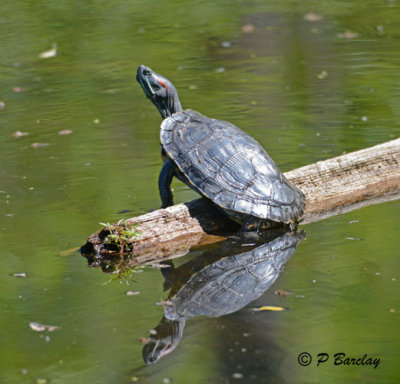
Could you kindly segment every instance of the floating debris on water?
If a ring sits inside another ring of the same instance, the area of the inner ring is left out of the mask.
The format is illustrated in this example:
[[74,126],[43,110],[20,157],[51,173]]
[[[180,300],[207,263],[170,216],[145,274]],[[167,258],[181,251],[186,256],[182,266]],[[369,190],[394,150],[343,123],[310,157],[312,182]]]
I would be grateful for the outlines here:
[[51,49],[40,53],[39,56],[39,58],[44,59],[55,57],[57,54],[57,44],[55,43],[53,43]]
[[29,134],[28,132],[16,131],[17,132],[13,133],[13,137],[16,138],[25,137],[23,136],[28,136]]
[[254,311],[283,311],[288,309],[288,308],[276,306],[260,306],[262,307],[257,307],[251,309]]
[[59,131],[59,135],[66,136],[64,135],[68,135],[72,133],[73,133],[73,131],[68,129],[63,130]]
[[0,110],[4,109],[5,106],[5,102],[4,101],[0,101]]
[[15,87],[13,87],[13,92],[20,93],[20,92],[24,92],[24,88],[17,86]]
[[241,28],[243,33],[251,33],[253,32],[255,28],[254,29],[254,25],[250,24],[246,24],[241,27],[243,28]]
[[139,295],[140,293],[140,291],[132,291],[130,290],[125,293],[127,296],[132,296]]
[[282,297],[285,297],[294,293],[290,291],[281,290],[277,290],[276,292],[275,290],[275,294]]
[[322,20],[323,17],[320,15],[315,13],[309,12],[304,15],[304,19],[311,22],[314,22]]
[[352,224],[357,223],[360,221],[358,220],[351,220],[353,221],[349,221],[348,224]]
[[30,322],[29,325],[30,329],[37,332],[43,332],[47,330],[48,332],[52,332],[59,329],[59,326],[51,325],[46,325],[35,322]]
[[326,70],[324,70],[320,72],[317,76],[317,78],[321,80],[327,77],[328,73]]
[[36,142],[30,145],[34,148],[41,148],[45,147],[49,145],[48,143],[36,143]]
[[346,237],[347,240],[364,240],[364,239],[357,237]]
[[245,376],[241,373],[233,373],[232,378],[237,379],[241,379]]
[[342,33],[338,33],[336,36],[339,38],[344,39],[354,39],[360,36],[359,35],[359,34],[350,30],[348,30]]
[[13,273],[12,276],[20,278],[26,278],[27,276],[28,275],[24,272],[20,273]]
[[33,330],[38,332],[42,332],[46,330],[46,327],[45,326],[38,323],[32,322],[30,324],[29,322],[29,327]]

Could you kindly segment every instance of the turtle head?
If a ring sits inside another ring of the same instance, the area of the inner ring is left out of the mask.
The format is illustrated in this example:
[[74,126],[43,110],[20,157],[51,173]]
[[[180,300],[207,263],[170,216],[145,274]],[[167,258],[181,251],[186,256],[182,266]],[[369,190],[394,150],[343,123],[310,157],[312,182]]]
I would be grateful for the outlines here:
[[164,119],[170,116],[174,113],[182,110],[176,89],[168,79],[156,73],[150,68],[143,65],[139,65],[136,78],[147,96],[157,108],[161,115]]

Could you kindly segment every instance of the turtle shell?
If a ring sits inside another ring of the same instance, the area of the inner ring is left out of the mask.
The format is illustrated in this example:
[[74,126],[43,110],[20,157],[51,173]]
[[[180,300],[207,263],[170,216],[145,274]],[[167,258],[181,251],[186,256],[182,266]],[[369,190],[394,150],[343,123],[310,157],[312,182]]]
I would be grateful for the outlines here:
[[283,223],[287,223],[299,221],[303,213],[305,198],[302,192],[290,183],[280,171],[275,163],[257,141],[229,122],[208,118],[193,110],[188,110],[175,113],[170,117],[164,120],[161,126],[161,143],[165,152],[173,161],[194,189],[223,209],[230,217],[234,213],[239,213],[244,215]]

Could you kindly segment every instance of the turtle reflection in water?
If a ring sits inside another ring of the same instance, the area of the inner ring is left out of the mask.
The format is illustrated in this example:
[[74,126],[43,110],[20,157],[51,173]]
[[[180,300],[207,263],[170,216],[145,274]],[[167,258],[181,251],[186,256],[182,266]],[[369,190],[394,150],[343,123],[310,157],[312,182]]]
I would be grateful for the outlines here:
[[164,120],[161,126],[161,152],[164,163],[159,178],[159,189],[163,208],[173,205],[173,198],[170,186],[174,176],[211,201],[228,217],[242,225],[241,233],[246,239],[246,232],[249,238],[257,238],[258,228],[299,222],[303,214],[305,202],[305,195],[288,181],[271,158],[259,143],[239,128],[228,122],[209,118],[193,110],[183,110],[176,89],[169,80],[141,64],[137,71],[137,79],[147,96],[157,108]]
[[239,310],[262,295],[275,281],[300,242],[305,236],[305,232],[293,233],[285,233],[281,232],[261,246],[252,247],[244,252],[236,255],[238,245],[229,240],[223,245],[223,249],[218,248],[215,253],[232,256],[216,256],[215,254],[203,255],[175,269],[172,263],[167,267],[161,269],[162,273],[165,278],[164,288],[171,290],[164,308],[164,316],[158,325],[150,335],[150,339],[143,348],[143,359],[147,365],[155,362],[176,348],[182,337],[186,319],[197,316],[217,317],[229,314]]

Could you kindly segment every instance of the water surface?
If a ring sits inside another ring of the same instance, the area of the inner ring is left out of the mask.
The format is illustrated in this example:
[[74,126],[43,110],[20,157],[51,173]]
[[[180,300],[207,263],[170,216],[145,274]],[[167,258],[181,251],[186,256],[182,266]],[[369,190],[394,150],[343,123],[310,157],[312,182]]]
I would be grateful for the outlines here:
[[[399,201],[373,206],[305,226],[307,236],[272,287],[255,302],[238,312],[218,318],[197,317],[187,321],[182,340],[176,349],[151,367],[143,364],[141,339],[160,321],[163,311],[156,303],[168,296],[162,290],[163,278],[159,270],[147,269],[120,284],[99,270],[87,268],[85,260],[75,251],[99,226],[98,222],[111,222],[156,208],[160,205],[156,184],[161,162],[159,155],[159,115],[134,80],[138,64],[145,64],[174,81],[184,107],[192,107],[211,117],[229,120],[251,134],[265,147],[283,171],[397,138],[400,134],[399,68],[400,10],[396,1],[302,2],[295,0],[271,3],[260,1],[185,1],[41,2],[4,0],[0,6],[0,129],[0,236],[3,265],[0,281],[1,328],[0,335],[0,381],[7,383],[34,383],[44,379],[49,383],[128,383],[137,378],[141,383],[162,383],[165,378],[174,383],[275,383],[398,382],[400,287],[399,249],[400,207]],[[334,366],[331,360],[317,368],[315,360],[317,353],[342,353],[356,358],[365,354],[382,359],[378,368],[363,366]],[[176,202],[189,201],[196,195],[177,181],[174,185]],[[248,308],[262,305],[290,307],[285,312],[253,312]],[[60,327],[53,332],[35,332],[28,327],[31,321]],[[315,358],[309,367],[299,366],[297,358],[305,350]],[[56,42],[57,56],[41,60],[38,54],[49,49]],[[294,292],[285,298],[273,294],[280,289]],[[126,290],[141,291],[137,296],[126,296]],[[183,263],[197,255],[191,253],[178,262]],[[17,138],[13,136],[18,130],[29,135]],[[27,278],[12,276],[24,272]]]

